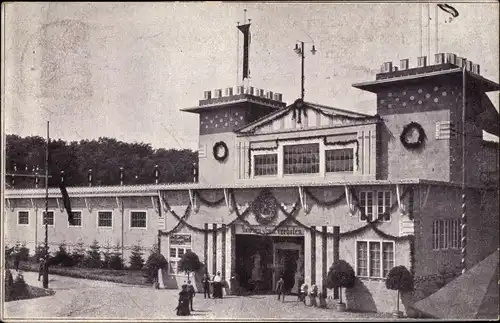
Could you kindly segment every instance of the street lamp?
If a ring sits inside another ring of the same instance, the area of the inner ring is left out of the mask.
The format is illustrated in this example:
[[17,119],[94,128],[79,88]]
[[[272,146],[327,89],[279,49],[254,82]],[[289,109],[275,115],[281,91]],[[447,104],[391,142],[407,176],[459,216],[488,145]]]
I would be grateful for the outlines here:
[[[299,56],[301,59],[301,96],[302,102],[304,99],[304,92],[305,94],[304,87],[305,80],[304,71],[305,52],[304,45],[308,42],[301,41],[297,41],[294,50]],[[313,42],[311,52],[314,56],[317,51],[314,44]]]

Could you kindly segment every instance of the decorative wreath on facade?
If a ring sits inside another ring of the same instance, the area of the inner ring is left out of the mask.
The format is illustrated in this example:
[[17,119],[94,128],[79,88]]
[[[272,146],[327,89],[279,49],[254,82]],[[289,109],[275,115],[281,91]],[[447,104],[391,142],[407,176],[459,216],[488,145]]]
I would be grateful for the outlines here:
[[213,147],[213,154],[215,159],[220,162],[225,161],[228,156],[228,148],[226,144],[222,141],[215,143],[215,145]]
[[408,149],[417,149],[422,147],[426,138],[426,135],[424,130],[420,124],[415,122],[411,122],[404,126],[401,134],[400,139],[404,147]]
[[256,221],[261,224],[264,225],[271,223],[275,219],[277,215],[277,211],[278,207],[277,202],[273,195],[268,191],[264,191],[254,202],[252,205],[252,212],[254,213]]

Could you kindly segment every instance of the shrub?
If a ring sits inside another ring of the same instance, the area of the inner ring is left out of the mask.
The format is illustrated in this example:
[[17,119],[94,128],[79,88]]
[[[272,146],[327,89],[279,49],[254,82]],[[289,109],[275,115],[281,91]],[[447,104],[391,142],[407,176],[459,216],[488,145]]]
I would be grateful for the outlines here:
[[5,274],[5,300],[7,301],[11,300],[12,295],[11,294],[12,286],[14,282],[12,274],[10,270],[8,269],[6,269]]
[[396,266],[391,269],[387,275],[386,284],[387,289],[393,290],[397,290],[397,312],[399,312],[399,293],[402,292],[412,291],[414,286],[413,281],[413,276],[408,270],[405,266]]
[[29,293],[28,287],[24,279],[23,274],[19,273],[14,281],[10,286],[10,288],[9,295],[11,300],[15,300],[25,298]]
[[[353,269],[350,264],[343,260],[339,259],[333,263],[329,270],[327,277],[326,284],[327,288],[350,288],[354,287],[355,281],[355,274]],[[340,291],[339,296],[339,303],[343,304],[342,303],[342,291]]]
[[111,247],[109,243],[109,241],[106,246],[103,247],[104,251],[102,252],[103,256],[103,267],[109,269],[110,267],[111,258],[112,256]]
[[35,249],[35,253],[33,257],[34,257],[35,261],[38,262],[40,261],[40,258],[44,257],[45,253],[46,255],[45,246],[43,245],[38,245]]
[[85,257],[86,251],[83,243],[82,242],[78,242],[75,247],[71,254],[71,257],[73,261],[73,264],[79,267],[81,267],[85,265]]
[[29,247],[28,249],[24,243],[19,249],[19,256],[21,261],[28,261],[29,257]]
[[123,259],[121,255],[121,250],[120,245],[116,245],[113,249],[109,262],[109,267],[112,269],[119,270],[123,269],[124,265],[123,263]]
[[87,252],[86,258],[85,261],[85,265],[89,268],[100,268],[103,266],[103,262],[101,260],[100,247],[97,240],[94,240],[92,244],[88,247],[90,248]]
[[135,270],[141,270],[144,265],[144,260],[142,256],[142,253],[140,245],[136,245],[132,247],[132,251],[131,255],[129,259],[130,263],[130,269]]
[[159,252],[158,248],[154,247],[147,260],[143,269],[144,276],[146,277],[148,283],[152,283],[157,281],[158,269],[167,269],[168,263],[164,256]]
[[59,246],[59,250],[55,253],[54,257],[50,257],[48,260],[47,265],[49,266],[60,265],[66,267],[70,267],[74,265],[74,262],[72,258],[67,252],[66,250],[66,246],[64,242],[62,242]]
[[204,265],[199,261],[199,257],[194,253],[195,252],[189,251],[185,253],[184,253],[180,260],[178,264],[178,270],[182,272],[185,272],[188,276],[188,281],[190,272],[195,272],[199,270]]

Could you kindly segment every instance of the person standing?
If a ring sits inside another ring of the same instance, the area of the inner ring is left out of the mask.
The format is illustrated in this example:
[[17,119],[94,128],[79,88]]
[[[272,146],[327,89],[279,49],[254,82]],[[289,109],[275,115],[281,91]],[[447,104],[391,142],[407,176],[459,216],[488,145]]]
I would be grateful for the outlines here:
[[189,300],[189,293],[187,287],[187,285],[182,285],[182,289],[180,293],[179,294],[179,298],[178,305],[175,310],[176,310],[176,314],[179,316],[185,316],[190,315]]
[[193,311],[194,311],[193,306],[193,298],[194,298],[196,293],[193,285],[192,285],[190,280],[188,280],[187,284],[187,288],[189,295],[189,300],[190,310]]
[[281,299],[283,303],[285,299],[285,289],[283,276],[282,278],[281,276],[277,283],[276,290],[276,291],[278,294],[278,299],[279,301],[281,297]]
[[20,252],[16,252],[14,258],[14,265],[17,272],[19,269],[20,259],[21,257]]
[[41,257],[43,258],[40,258],[38,272],[38,281],[40,281],[40,279],[43,275],[45,267],[45,258]]
[[204,298],[211,298],[210,295],[210,281],[208,273],[206,273],[202,281],[204,294]]
[[306,303],[306,297],[308,293],[308,285],[304,282],[303,282],[300,288],[300,295],[299,293],[300,301],[302,301],[305,305]]
[[214,289],[213,294],[213,298],[223,298],[222,295],[222,280],[220,274],[220,272],[217,272],[217,273],[213,280]]

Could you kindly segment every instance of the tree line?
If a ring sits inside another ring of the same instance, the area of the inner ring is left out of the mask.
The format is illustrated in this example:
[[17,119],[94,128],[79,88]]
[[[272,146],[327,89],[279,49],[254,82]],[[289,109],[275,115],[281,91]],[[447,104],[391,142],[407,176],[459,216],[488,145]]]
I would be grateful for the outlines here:
[[[101,137],[96,140],[84,140],[68,142],[60,139],[49,141],[49,187],[58,186],[61,176],[61,171],[64,171],[64,181],[67,186],[89,186],[89,169],[91,169],[92,186],[115,185],[120,185],[120,168],[123,167],[123,185],[138,184],[150,184],[155,183],[155,165],[157,165],[159,183],[180,183],[193,181],[193,166],[197,161],[197,153],[187,149],[153,149],[150,144],[142,143],[128,143],[105,137]],[[35,186],[35,177],[26,177],[18,176],[24,174],[33,175],[38,174],[41,184],[45,173],[46,140],[38,136],[21,137],[17,135],[11,134],[6,136],[6,174],[14,174],[14,181],[10,175],[6,180],[8,187],[22,188]]]

